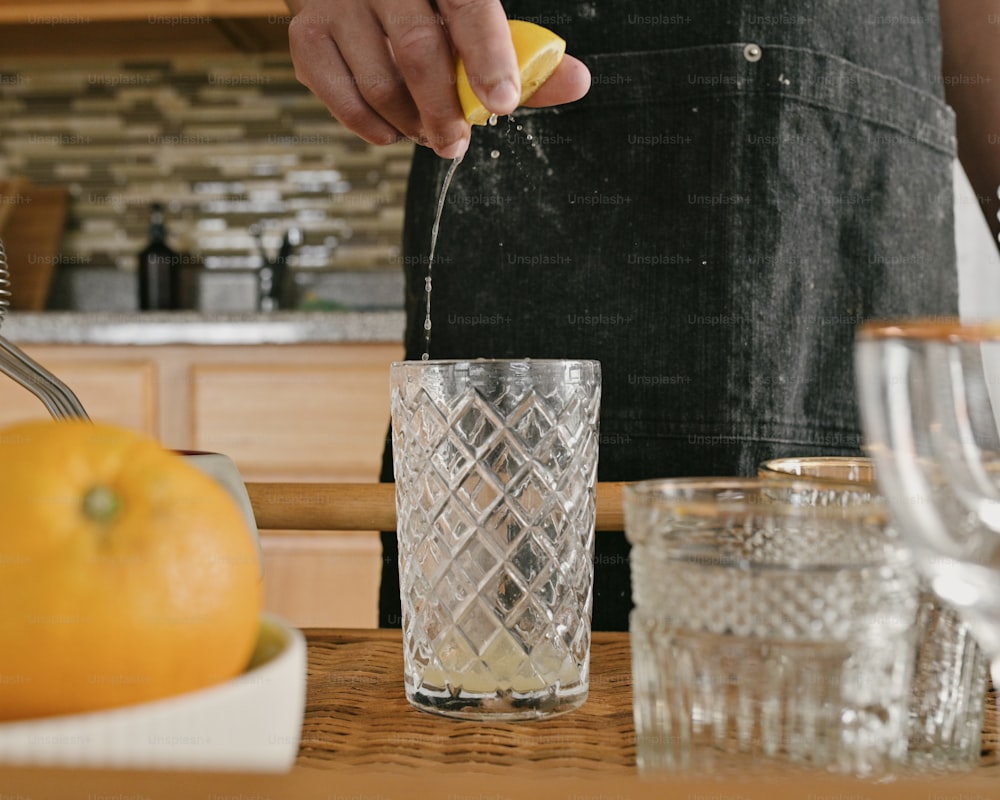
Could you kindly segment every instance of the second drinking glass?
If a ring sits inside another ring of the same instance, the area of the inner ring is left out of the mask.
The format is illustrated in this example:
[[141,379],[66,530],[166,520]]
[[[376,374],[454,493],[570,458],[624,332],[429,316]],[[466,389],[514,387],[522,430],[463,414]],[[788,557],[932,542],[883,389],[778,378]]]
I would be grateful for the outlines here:
[[[940,769],[967,769],[979,762],[981,750],[988,662],[981,649],[956,611],[946,606],[922,580],[917,618],[916,657],[911,693],[907,759],[912,766]],[[811,501],[825,504],[847,502],[860,496],[885,502],[878,491],[873,462],[867,457],[789,457],[770,460],[760,464],[759,475],[763,478],[803,477],[819,485]],[[864,492],[858,496],[855,490],[864,488]]]
[[624,487],[625,527],[630,544],[635,607],[631,619],[637,758],[642,771],[689,770],[716,775],[729,770],[739,774],[791,764],[872,776],[895,772],[905,756],[908,696],[914,655],[913,639],[917,602],[917,579],[908,550],[887,530],[885,508],[859,497],[858,502],[825,506],[802,503],[813,485],[798,481],[721,478],[648,481]]

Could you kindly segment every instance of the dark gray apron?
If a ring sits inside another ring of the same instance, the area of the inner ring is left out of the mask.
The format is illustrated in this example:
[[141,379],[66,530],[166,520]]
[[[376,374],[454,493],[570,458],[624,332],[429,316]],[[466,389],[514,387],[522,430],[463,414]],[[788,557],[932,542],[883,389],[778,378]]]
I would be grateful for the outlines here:
[[[831,0],[827,2],[600,2],[541,13],[533,2],[508,2],[508,15],[537,21],[560,32],[593,72],[593,89],[581,102],[551,110],[517,112],[512,120],[474,131],[470,151],[455,175],[443,214],[434,272],[432,357],[569,357],[598,359],[604,368],[599,478],[605,481],[688,475],[753,474],[760,460],[785,455],[857,453],[860,441],[852,371],[852,342],[857,324],[871,317],[957,313],[957,288],[952,221],[951,166],[955,148],[952,112],[943,104],[936,0]],[[419,149],[411,173],[404,240],[407,281],[406,357],[419,359],[424,348],[424,280],[435,199],[448,164]],[[596,559],[594,629],[626,629],[630,602],[628,549],[622,535],[599,533]],[[399,626],[396,540],[385,534],[381,625]]]

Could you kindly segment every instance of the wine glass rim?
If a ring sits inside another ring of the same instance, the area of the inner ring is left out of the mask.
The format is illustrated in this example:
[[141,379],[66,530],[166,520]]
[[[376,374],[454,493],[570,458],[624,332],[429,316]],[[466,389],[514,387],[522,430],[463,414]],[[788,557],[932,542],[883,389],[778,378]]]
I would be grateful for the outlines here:
[[1000,341],[1000,319],[988,321],[963,321],[956,317],[917,317],[901,319],[873,320],[860,324],[858,331],[858,338],[865,341],[894,340],[932,341],[948,343]]
[[[860,481],[814,478],[810,476],[774,476],[767,477],[753,476],[695,476],[645,479],[623,484],[624,505],[661,504],[684,506],[688,513],[702,514],[723,511],[727,513],[744,513],[751,516],[759,513],[764,507],[773,512],[789,516],[834,514],[843,515],[843,508],[851,508],[851,515],[886,514],[886,507],[881,497],[873,493],[873,486]],[[776,499],[772,493],[784,492],[786,496],[816,492],[839,492],[864,498],[845,506],[834,504],[829,506]],[[759,494],[763,497],[763,502],[754,498]]]
[[414,359],[390,362],[390,368],[397,369],[447,368],[466,365],[480,367],[497,367],[504,368],[514,366],[544,368],[574,366],[581,366],[587,368],[599,368],[601,363],[597,359],[545,357],[540,358],[528,357],[509,358],[503,357],[477,357],[473,358],[442,358]]
[[[767,459],[758,464],[757,477],[801,480],[826,484],[831,483],[837,485],[857,485],[872,490],[876,485],[873,459],[867,455],[846,456],[832,455],[808,455],[804,456],[783,456]],[[849,477],[853,473],[859,475],[864,472],[868,477]]]

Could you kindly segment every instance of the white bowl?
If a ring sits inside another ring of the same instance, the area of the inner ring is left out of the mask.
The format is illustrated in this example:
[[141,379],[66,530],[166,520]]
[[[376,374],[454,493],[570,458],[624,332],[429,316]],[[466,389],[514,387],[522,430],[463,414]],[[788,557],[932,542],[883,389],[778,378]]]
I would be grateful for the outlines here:
[[188,462],[213,478],[225,488],[237,503],[244,518],[259,547],[259,533],[250,499],[243,479],[236,465],[229,456],[220,453],[188,450],[178,450],[173,451],[181,455]]
[[297,755],[305,700],[306,674],[306,645],[302,633],[272,615],[262,616],[262,629],[276,639],[278,649],[271,657],[226,683],[171,698],[100,712],[0,723],[0,765],[146,769],[175,769],[215,771],[283,772],[291,768]]

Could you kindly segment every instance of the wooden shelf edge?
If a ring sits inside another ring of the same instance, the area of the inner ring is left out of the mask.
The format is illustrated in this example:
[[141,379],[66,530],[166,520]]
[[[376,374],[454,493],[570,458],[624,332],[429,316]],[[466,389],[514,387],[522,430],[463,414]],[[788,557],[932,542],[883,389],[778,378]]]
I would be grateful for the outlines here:
[[[335,531],[380,530],[396,530],[395,484],[377,483],[250,483],[246,485],[259,530]],[[608,482],[597,485],[597,531],[621,531],[624,524],[621,497],[622,483]]]

